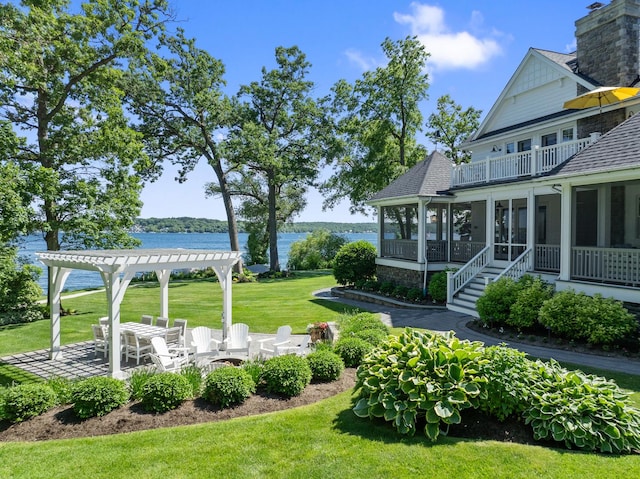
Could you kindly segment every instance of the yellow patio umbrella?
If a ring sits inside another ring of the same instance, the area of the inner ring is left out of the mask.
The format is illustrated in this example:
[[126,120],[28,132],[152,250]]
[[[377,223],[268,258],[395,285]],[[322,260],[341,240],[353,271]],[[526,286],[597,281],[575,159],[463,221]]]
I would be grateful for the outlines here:
[[601,107],[604,105],[612,104],[635,96],[640,92],[640,88],[628,87],[600,87],[565,102],[562,106],[566,109],[584,109],[592,107]]

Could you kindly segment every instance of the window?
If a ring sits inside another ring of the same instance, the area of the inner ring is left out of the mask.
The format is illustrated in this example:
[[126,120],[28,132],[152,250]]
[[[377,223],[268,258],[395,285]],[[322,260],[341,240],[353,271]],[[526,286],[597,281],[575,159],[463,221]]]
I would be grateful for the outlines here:
[[562,142],[573,141],[574,137],[573,138],[574,134],[573,128],[562,129]]
[[517,151],[519,152],[530,151],[531,149],[531,139],[528,139],[524,140],[518,141],[517,146]]
[[550,133],[552,134],[543,135],[541,138],[541,146],[544,147],[551,146],[557,144],[557,133]]
[[514,143],[512,142],[506,144],[506,154],[514,153],[515,152]]

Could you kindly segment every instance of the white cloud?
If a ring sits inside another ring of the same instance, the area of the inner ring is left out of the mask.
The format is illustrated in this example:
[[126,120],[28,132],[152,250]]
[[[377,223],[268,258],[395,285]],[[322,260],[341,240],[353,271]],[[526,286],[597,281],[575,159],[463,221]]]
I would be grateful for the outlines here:
[[[494,57],[502,53],[502,47],[495,38],[500,35],[494,31],[491,36],[476,36],[467,31],[451,32],[445,21],[445,11],[439,7],[414,2],[410,4],[412,14],[393,13],[397,23],[410,25],[412,35],[416,35],[430,55],[428,62],[429,71],[436,71],[462,69],[475,69],[487,63]],[[481,31],[484,19],[481,13],[473,10],[469,23],[470,28],[475,31]]]
[[571,53],[576,51],[577,47],[577,42],[575,38],[574,38],[572,42],[573,43],[568,44],[565,46],[565,50],[567,53]]
[[377,67],[380,64],[374,58],[370,58],[365,57],[362,53],[354,49],[349,49],[344,52],[349,61],[359,67],[362,71],[367,71]]

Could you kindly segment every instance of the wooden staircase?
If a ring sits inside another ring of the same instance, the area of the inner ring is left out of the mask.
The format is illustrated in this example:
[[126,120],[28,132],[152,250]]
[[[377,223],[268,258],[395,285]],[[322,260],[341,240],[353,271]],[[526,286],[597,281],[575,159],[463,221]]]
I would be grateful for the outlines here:
[[486,284],[496,278],[504,270],[498,267],[487,266],[460,291],[455,296],[452,302],[447,304],[447,309],[469,315],[477,318],[479,316],[476,310],[476,303],[478,298],[483,294]]

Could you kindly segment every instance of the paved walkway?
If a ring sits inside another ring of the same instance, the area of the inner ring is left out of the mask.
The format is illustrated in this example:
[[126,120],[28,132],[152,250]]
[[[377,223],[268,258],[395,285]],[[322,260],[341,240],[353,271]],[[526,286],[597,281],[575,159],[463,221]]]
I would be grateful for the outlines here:
[[593,354],[587,354],[564,350],[531,345],[506,339],[502,339],[480,333],[471,329],[466,325],[474,318],[463,314],[441,309],[433,309],[397,307],[366,302],[336,296],[328,289],[314,293],[317,297],[337,301],[357,307],[362,310],[380,313],[383,322],[392,327],[412,327],[428,329],[440,332],[455,331],[457,337],[474,341],[481,341],[489,346],[504,343],[511,347],[519,350],[538,358],[547,359],[553,358],[557,361],[621,372],[631,374],[640,375],[640,360],[628,358],[612,357]]

